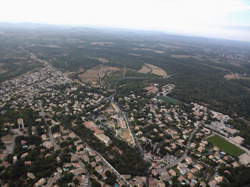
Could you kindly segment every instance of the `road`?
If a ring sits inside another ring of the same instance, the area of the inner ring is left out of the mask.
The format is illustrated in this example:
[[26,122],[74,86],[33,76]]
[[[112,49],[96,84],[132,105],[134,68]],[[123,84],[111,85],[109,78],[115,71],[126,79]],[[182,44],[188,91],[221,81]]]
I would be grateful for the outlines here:
[[[81,140],[82,140],[85,145],[86,145],[87,149],[88,149],[93,152],[100,157],[104,164],[111,169],[116,176],[118,178],[122,180],[123,180],[123,181],[127,186],[131,186],[123,176],[109,163],[102,155],[90,147],[81,137],[77,136],[75,132],[73,132],[70,128],[69,130],[72,132]],[[64,128],[67,128],[68,129],[67,127]]]
[[[135,134],[133,130],[133,128],[131,128],[128,118],[126,113],[121,110],[118,104],[119,103],[115,103],[120,111],[121,115],[122,114],[125,121],[127,125],[127,129],[128,128],[134,144],[137,146],[141,154],[141,156],[145,157],[144,156],[144,152]],[[114,96],[118,95],[117,94],[117,88],[119,84],[123,81],[132,80],[145,80],[148,78],[142,77],[125,77],[121,79],[116,82],[115,87],[115,92]]]
[[96,151],[95,152],[92,148],[92,152],[93,150],[102,160],[105,164],[105,165],[109,167],[117,177],[118,178],[122,180],[123,180],[123,181],[126,185],[131,186],[123,176],[121,176],[121,174],[107,161],[101,154]]
[[129,131],[131,138],[132,136],[132,141],[135,146],[136,144],[136,146],[139,150],[142,157],[144,157],[144,152],[135,134],[133,130],[133,128],[131,128],[130,123],[128,119],[127,114],[121,110],[118,104],[118,103],[113,102],[114,105],[116,105],[118,110],[119,110],[118,113],[122,115],[122,116],[125,121],[127,127]]
[[[87,175],[86,174],[87,179],[83,185],[83,187],[91,187],[90,175],[87,169],[86,171],[88,172],[86,173]],[[72,154],[71,152],[71,155],[75,155],[77,159],[77,160],[80,164],[83,169],[84,167],[84,171],[86,168],[86,167],[84,163],[83,163],[81,159],[77,154]]]
[[133,141],[137,147],[138,147],[140,152],[143,157],[144,157],[144,152],[137,138],[133,129],[133,128],[130,127],[130,124],[128,120],[127,115],[126,113],[122,111],[122,113],[126,122],[128,128],[131,135],[133,139]]

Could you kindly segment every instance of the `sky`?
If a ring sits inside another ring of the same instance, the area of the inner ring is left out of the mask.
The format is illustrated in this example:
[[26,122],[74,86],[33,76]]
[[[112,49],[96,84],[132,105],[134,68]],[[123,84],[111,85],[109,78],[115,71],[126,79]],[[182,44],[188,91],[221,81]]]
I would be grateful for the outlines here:
[[159,30],[173,33],[214,37],[241,40],[246,40],[250,41],[250,0],[0,0],[0,21],[5,22],[28,22],[71,25],[88,25],[125,28]]

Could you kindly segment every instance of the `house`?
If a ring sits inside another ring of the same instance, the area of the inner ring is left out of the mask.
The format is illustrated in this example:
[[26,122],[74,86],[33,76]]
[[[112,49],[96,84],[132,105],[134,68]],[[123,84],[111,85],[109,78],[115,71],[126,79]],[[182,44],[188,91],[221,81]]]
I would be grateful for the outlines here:
[[18,118],[17,121],[18,127],[19,129],[23,129],[24,127],[24,122],[22,118]]
[[45,141],[43,144],[43,146],[47,148],[47,149],[51,149],[53,146],[53,144],[49,141]]
[[35,179],[35,175],[33,173],[29,172],[27,173],[27,177],[31,179]]
[[239,159],[240,163],[246,165],[250,164],[250,155],[246,153],[245,153],[241,155],[240,154]]
[[37,187],[44,185],[46,182],[47,181],[43,178],[42,177],[39,181],[38,179],[38,183],[37,181],[34,186]]
[[5,135],[7,136],[3,136],[1,139],[4,144],[12,144],[14,140],[14,136],[10,135]]
[[218,183],[214,180],[213,180],[208,183],[209,187],[220,187],[216,184]]
[[95,169],[97,172],[101,174],[102,172],[103,174],[103,170],[104,171],[102,166],[98,165],[100,166],[96,166]]
[[194,167],[199,170],[203,169],[203,166],[200,164],[195,164]]
[[188,157],[184,160],[188,163],[186,164],[192,164],[192,158],[191,157]]
[[233,136],[240,131],[238,131],[238,130],[227,127],[225,127],[224,130],[225,131],[231,136]]
[[105,143],[106,146],[108,146],[111,142],[110,138],[104,134],[95,134],[97,133],[93,134],[100,140]]
[[243,138],[239,136],[235,136],[237,137],[232,137],[231,140],[235,143],[240,145],[241,144],[244,142],[244,138]]
[[31,166],[32,165],[32,161],[25,161],[24,164],[26,166]]
[[176,176],[176,172],[172,169],[171,169],[167,172],[172,176]]
[[216,176],[214,179],[217,183],[221,183],[222,182],[224,178],[221,176]]

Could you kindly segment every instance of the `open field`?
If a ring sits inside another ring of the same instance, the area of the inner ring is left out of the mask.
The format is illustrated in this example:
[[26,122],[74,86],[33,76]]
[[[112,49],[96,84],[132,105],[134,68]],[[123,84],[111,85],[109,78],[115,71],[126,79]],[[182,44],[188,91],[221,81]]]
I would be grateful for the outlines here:
[[135,48],[132,50],[137,51],[148,51],[153,52],[157,54],[163,54],[166,52],[164,51],[159,50],[148,48]]
[[135,56],[140,57],[138,56],[143,56],[141,54],[129,53],[129,55]]
[[223,151],[226,153],[230,154],[230,155],[238,157],[239,156],[244,153],[245,153],[245,151],[236,146],[229,142],[225,139],[217,135],[213,135],[215,136],[212,136],[208,138],[207,137],[208,142],[209,142],[214,145],[218,147]]
[[175,45],[161,44],[158,45],[161,47],[163,47],[169,49],[179,49],[182,47]]
[[133,145],[133,140],[130,133],[128,129],[119,129],[118,133],[121,138],[123,139],[131,145]]
[[110,60],[106,58],[102,57],[104,58],[97,58],[97,60],[103,63],[107,63],[111,61]]
[[240,74],[236,73],[231,73],[233,74],[228,74],[224,76],[225,79],[230,80],[250,80],[250,77],[248,76],[244,76]]
[[160,99],[164,101],[174,105],[178,105],[182,103],[178,100],[174,98],[166,96],[159,96],[158,99]]
[[194,56],[190,55],[171,55],[171,57],[183,59],[182,58],[184,59],[187,58],[192,58]]
[[167,75],[166,71],[158,66],[157,66],[150,64],[146,64],[146,66],[147,66],[152,70],[151,73],[159,76],[166,77]]
[[99,79],[99,75],[100,76],[104,77],[103,76],[112,72],[119,71],[120,69],[116,67],[108,66],[102,66],[104,67],[98,66],[96,66],[92,68],[87,70],[87,71],[79,75],[79,78],[83,81],[96,81]]
[[7,70],[1,66],[3,66],[4,65],[0,63],[0,74],[7,72]]
[[152,69],[147,66],[148,65],[143,65],[142,68],[137,72],[142,73],[151,73]]
[[166,71],[159,67],[151,64],[144,64],[140,70],[137,72],[142,73],[149,73],[163,77],[166,77],[167,75]]
[[98,46],[111,46],[115,43],[111,42],[91,42],[91,45]]

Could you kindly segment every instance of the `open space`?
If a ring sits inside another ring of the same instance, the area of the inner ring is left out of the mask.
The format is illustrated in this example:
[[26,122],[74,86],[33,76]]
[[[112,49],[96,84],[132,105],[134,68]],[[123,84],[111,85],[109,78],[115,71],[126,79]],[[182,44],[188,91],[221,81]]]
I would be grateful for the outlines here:
[[140,70],[137,72],[142,73],[149,73],[160,76],[165,78],[166,76],[167,78],[167,72],[163,69],[155,65],[149,64],[144,64]]
[[209,142],[218,147],[223,151],[226,153],[227,153],[233,156],[239,156],[246,152],[245,151],[236,146],[229,142],[225,139],[217,135],[213,135],[215,136],[212,136],[207,139],[208,141]]
[[166,96],[159,96],[158,98],[166,102],[174,105],[178,105],[181,104],[181,101],[178,100],[174,98]]

